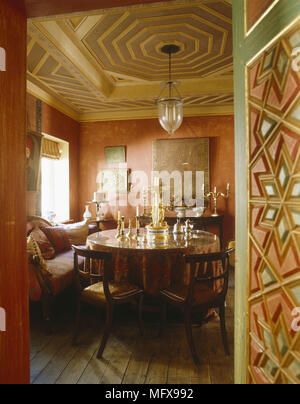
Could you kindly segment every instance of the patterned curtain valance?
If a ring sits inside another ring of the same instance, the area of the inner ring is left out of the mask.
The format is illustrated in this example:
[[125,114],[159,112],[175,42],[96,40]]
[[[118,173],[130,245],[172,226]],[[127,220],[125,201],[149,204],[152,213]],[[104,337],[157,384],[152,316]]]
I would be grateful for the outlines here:
[[42,157],[45,157],[51,159],[59,160],[61,157],[61,153],[59,149],[59,143],[56,142],[46,138],[43,138],[42,145]]

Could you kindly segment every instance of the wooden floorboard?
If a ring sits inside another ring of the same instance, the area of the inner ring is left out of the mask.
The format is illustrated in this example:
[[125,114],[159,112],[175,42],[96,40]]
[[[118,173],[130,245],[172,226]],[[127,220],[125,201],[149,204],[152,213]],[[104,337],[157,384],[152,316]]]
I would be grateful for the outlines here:
[[185,336],[185,332],[181,314],[168,311],[168,325],[162,338],[157,336],[158,329],[157,316],[145,312],[145,336],[140,336],[136,321],[136,313],[132,307],[118,308],[112,332],[101,360],[97,360],[97,352],[100,344],[104,323],[105,314],[88,308],[83,311],[83,320],[77,346],[72,346],[72,339],[74,312],[74,304],[69,302],[63,310],[58,309],[53,335],[48,335],[44,330],[38,314],[33,312],[31,322],[31,382],[35,384],[232,384],[234,380],[234,286],[231,281],[232,286],[228,292],[226,314],[228,334],[231,352],[230,356],[226,357],[223,348],[218,317],[200,327],[195,324],[193,330],[201,366],[196,367],[191,358]]

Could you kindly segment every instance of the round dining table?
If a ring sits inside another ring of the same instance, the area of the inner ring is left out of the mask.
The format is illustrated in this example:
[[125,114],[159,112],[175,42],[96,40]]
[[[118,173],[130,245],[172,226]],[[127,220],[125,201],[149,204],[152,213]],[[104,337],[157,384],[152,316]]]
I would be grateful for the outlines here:
[[184,235],[174,235],[170,232],[168,243],[163,245],[158,245],[147,241],[145,229],[141,229],[139,240],[130,240],[123,242],[119,241],[116,237],[117,231],[113,230],[104,231],[92,234],[87,239],[87,247],[93,250],[112,253],[114,278],[117,283],[130,282],[138,285],[143,288],[146,294],[154,297],[158,295],[160,290],[169,286],[171,282],[178,283],[188,284],[190,272],[186,265],[184,265],[184,256],[188,254],[208,254],[220,251],[220,242],[218,237],[214,234],[202,231],[195,231],[188,238]]

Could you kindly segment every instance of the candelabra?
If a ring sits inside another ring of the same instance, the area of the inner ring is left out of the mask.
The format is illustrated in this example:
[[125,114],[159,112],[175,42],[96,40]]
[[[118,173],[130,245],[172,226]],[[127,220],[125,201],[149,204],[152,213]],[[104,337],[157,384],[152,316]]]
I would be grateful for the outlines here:
[[226,193],[217,192],[217,188],[215,186],[213,192],[210,192],[206,194],[204,192],[204,197],[207,198],[208,198],[212,197],[214,204],[214,211],[212,215],[214,217],[219,216],[217,212],[217,201],[219,197],[224,197],[222,198],[228,199],[229,198],[230,190],[230,185],[229,183],[227,184]]

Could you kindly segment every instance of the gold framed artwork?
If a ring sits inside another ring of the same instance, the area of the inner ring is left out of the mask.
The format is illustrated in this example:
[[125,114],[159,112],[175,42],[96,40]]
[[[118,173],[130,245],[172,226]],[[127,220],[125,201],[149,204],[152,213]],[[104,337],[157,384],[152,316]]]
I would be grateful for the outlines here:
[[126,147],[124,146],[118,146],[116,147],[105,147],[104,150],[106,162],[108,164],[119,164],[126,163]]
[[38,187],[40,175],[41,150],[42,140],[42,135],[34,132],[27,132],[26,141],[26,190],[31,191],[38,192]]
[[[189,189],[191,194],[191,199],[198,197],[202,190],[204,184],[204,190],[208,191],[210,187],[209,156],[209,138],[199,138],[195,139],[179,139],[157,140],[153,142],[153,171],[160,172],[167,172],[170,174],[176,172],[180,172],[182,179],[182,191],[177,196],[174,187],[174,182],[170,182],[171,198],[174,198],[175,203],[181,203],[182,195],[184,195],[184,190]],[[196,173],[200,174],[201,182],[196,191],[196,180],[195,182]],[[197,198],[197,205],[204,206],[206,202],[202,196],[199,201]],[[190,177],[184,175],[187,172],[193,173]]]

